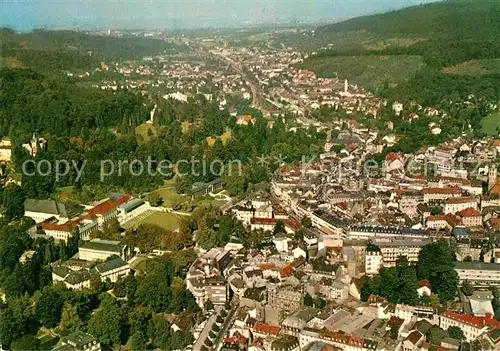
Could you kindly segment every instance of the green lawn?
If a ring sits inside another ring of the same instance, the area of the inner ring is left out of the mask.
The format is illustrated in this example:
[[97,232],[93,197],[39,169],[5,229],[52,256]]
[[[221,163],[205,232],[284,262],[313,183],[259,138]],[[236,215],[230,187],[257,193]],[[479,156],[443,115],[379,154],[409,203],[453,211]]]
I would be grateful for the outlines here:
[[337,77],[346,78],[351,82],[359,85],[365,88],[381,88],[387,82],[391,85],[396,85],[400,82],[410,79],[419,70],[424,66],[423,57],[414,55],[396,55],[392,56],[374,55],[366,56],[342,56],[320,57],[308,59],[296,67],[314,71],[318,76],[326,78]]
[[167,230],[172,230],[172,231],[177,229],[180,218],[179,216],[174,214],[162,212],[155,212],[145,218],[140,222],[136,225],[145,224],[152,224],[157,225]]
[[154,191],[154,192],[158,193],[163,200],[163,206],[166,207],[172,207],[175,202],[176,201],[182,197],[181,195],[177,194],[174,187],[172,183],[166,183],[168,184],[164,186]]
[[497,131],[497,127],[500,130],[500,112],[496,112],[498,113],[494,113],[487,116],[481,120],[482,131],[487,134],[490,135],[498,135],[499,131]]
[[151,133],[152,131],[153,135],[157,135],[157,133],[156,128],[152,125],[154,124],[144,123],[136,127],[135,132],[136,135],[141,137],[142,140],[147,141],[150,137],[148,131],[151,130]]

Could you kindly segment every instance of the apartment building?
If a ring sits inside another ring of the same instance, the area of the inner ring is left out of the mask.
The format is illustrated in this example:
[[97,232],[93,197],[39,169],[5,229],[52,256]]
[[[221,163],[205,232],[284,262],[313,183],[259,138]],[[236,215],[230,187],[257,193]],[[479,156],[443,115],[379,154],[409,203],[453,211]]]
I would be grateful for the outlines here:
[[484,333],[491,328],[500,327],[500,322],[496,320],[490,315],[483,317],[474,316],[469,314],[460,314],[453,312],[448,311],[443,313],[439,316],[440,326],[442,329],[446,330],[450,327],[454,326],[458,327],[462,330],[467,341],[471,341],[475,340]]
[[413,263],[417,262],[420,251],[426,244],[430,243],[430,238],[406,238],[402,237],[398,238],[384,238],[376,237],[373,241],[374,244],[380,248],[384,268],[385,267],[396,267],[396,262],[400,256],[405,256],[409,262]]
[[462,191],[460,188],[450,187],[447,188],[426,188],[422,190],[423,194],[423,198],[426,203],[433,201],[443,201],[449,198],[456,197],[461,197]]
[[458,275],[460,285],[466,280],[473,284],[475,286],[482,286],[486,287],[495,286],[500,286],[500,263],[468,262],[455,262],[455,270]]
[[461,197],[455,198],[457,197],[453,198],[449,198],[445,200],[444,209],[444,214],[454,214],[460,211],[464,210],[468,208],[472,208],[477,210],[478,206],[478,204],[475,198],[471,197]]

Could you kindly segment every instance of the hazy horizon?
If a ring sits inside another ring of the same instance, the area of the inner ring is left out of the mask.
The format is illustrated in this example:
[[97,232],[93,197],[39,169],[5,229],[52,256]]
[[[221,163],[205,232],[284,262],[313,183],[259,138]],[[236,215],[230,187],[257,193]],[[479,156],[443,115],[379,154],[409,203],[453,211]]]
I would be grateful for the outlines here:
[[376,1],[356,0],[352,1],[326,0],[198,0],[155,0],[140,2],[136,0],[77,0],[55,1],[33,0],[11,0],[2,3],[1,26],[23,31],[39,28],[56,29],[151,29],[203,28],[212,27],[242,27],[261,24],[310,23],[325,21],[334,21],[345,18],[398,9],[409,6],[432,2],[431,0],[388,0]]

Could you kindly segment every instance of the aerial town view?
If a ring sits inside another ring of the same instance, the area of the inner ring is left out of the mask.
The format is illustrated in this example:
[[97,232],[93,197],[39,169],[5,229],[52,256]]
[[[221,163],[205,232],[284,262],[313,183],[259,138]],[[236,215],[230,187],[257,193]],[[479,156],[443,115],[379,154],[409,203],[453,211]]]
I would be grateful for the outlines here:
[[239,0],[67,1],[15,0],[0,3],[0,350],[95,351],[189,350],[194,351],[500,351],[500,2],[492,0],[451,0],[441,1]]

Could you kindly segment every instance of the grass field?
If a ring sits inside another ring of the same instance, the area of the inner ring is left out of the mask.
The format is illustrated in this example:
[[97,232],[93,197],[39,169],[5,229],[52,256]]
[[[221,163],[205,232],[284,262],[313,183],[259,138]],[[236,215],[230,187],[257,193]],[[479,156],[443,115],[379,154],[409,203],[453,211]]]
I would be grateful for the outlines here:
[[141,140],[147,141],[149,138],[150,137],[148,131],[151,130],[151,133],[152,131],[153,135],[157,135],[157,132],[155,127],[151,124],[147,123],[144,123],[136,127],[135,132],[136,135],[141,137],[143,139]]
[[391,56],[373,55],[366,56],[338,56],[311,58],[296,66],[314,71],[318,76],[326,78],[336,77],[347,78],[351,82],[359,85],[365,88],[381,88],[386,82],[392,85],[396,85],[400,82],[405,81],[413,77],[415,73],[423,67],[424,64],[422,56],[404,55]]
[[180,218],[179,216],[171,213],[163,212],[149,210],[122,225],[126,229],[135,229],[142,224],[151,224],[156,225],[163,228],[167,230],[173,231],[177,229]]
[[461,63],[456,65],[443,68],[442,72],[450,74],[476,76],[480,75],[493,74],[500,74],[500,59],[485,59],[481,60],[473,60]]
[[171,179],[170,181],[166,181],[164,186],[154,191],[155,192],[159,194],[159,195],[163,200],[163,206],[166,207],[172,207],[175,202],[179,199],[183,197],[182,196],[176,193],[173,182]]
[[482,131],[487,134],[490,135],[497,135],[500,133],[497,131],[497,127],[500,131],[500,112],[496,112],[498,113],[491,114],[482,119],[481,122]]

